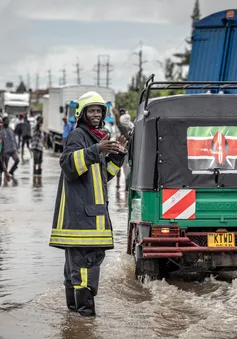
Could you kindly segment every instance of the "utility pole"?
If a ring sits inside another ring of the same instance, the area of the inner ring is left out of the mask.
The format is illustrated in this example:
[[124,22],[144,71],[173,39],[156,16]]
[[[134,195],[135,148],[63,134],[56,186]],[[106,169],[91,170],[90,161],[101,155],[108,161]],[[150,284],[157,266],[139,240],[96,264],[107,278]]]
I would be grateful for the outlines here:
[[101,78],[100,80],[101,70],[101,62],[100,58],[101,60],[101,55],[98,55],[97,64],[95,69],[94,70],[97,74],[96,83],[97,81],[97,85],[99,88],[100,84],[100,82]]
[[52,74],[50,68],[48,71],[48,87],[51,88],[52,86]]
[[103,70],[103,73],[105,69],[106,74],[106,78],[102,80],[106,82],[106,87],[109,87],[110,81],[110,72],[112,72],[112,68],[110,62],[110,56],[108,55],[98,55],[98,59],[96,67],[95,66],[94,70],[97,74],[97,86],[99,87],[101,84],[101,75]]
[[40,89],[39,88],[39,73],[37,73],[36,76],[36,90]]
[[142,42],[140,42],[140,49],[138,53],[133,53],[137,55],[138,55],[139,60],[139,64],[137,65],[139,69],[137,75],[137,87],[140,92],[142,89],[142,82],[143,78],[142,80],[143,74],[143,64],[147,62],[148,61],[144,61],[143,58]]
[[30,87],[30,76],[31,75],[27,74],[27,88],[29,91]]
[[106,87],[108,88],[110,84],[110,79],[111,81],[110,76],[110,72],[112,72],[112,68],[110,64],[110,57],[108,54],[107,58],[106,67]]
[[39,87],[39,73],[37,73],[36,76],[36,90],[35,88],[36,94],[36,101],[38,104],[39,100],[39,95],[37,91],[38,91]]
[[75,66],[76,66],[77,81],[77,83],[79,86],[81,82],[80,75],[80,71],[81,71],[79,62],[77,62]]
[[66,85],[66,71],[65,67],[62,71],[62,81],[63,83],[61,84]]

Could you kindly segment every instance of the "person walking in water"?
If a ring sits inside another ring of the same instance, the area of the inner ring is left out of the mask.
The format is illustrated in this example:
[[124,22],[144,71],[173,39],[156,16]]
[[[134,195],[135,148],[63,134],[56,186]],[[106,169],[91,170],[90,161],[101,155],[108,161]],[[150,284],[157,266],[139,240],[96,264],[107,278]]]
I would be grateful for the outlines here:
[[16,136],[17,134],[17,148],[20,149],[22,134],[22,125],[24,122],[24,115],[25,114],[21,113],[19,115],[19,119],[18,116],[15,120],[15,131],[14,129]]
[[24,117],[24,121],[21,125],[22,137],[21,157],[23,162],[24,162],[24,152],[25,144],[26,144],[29,151],[31,153],[30,145],[31,135],[31,126],[29,120],[28,121],[27,116]]
[[66,140],[71,132],[73,128],[72,124],[69,122],[68,121],[67,117],[65,117],[67,116],[63,117],[64,126],[63,127],[63,134],[62,138],[63,140],[63,144],[65,144]]
[[[113,108],[113,113],[115,117],[115,121],[118,128],[121,134],[125,136],[128,142],[130,140],[131,134],[134,128],[134,124],[132,123],[130,114],[126,111],[124,109],[120,110],[120,115],[116,108]],[[124,161],[123,166],[123,170],[125,177],[125,191],[128,191],[129,178],[130,170],[128,159],[128,155],[127,155]],[[122,110],[122,115],[121,113]]]
[[[17,168],[18,168],[19,160],[18,152],[17,148],[17,144],[14,132],[9,126],[9,121],[8,117],[4,117],[3,119],[3,123],[2,134],[4,145],[4,161],[7,169],[8,168],[9,161],[11,157],[12,158],[14,162],[9,172],[10,177],[11,175],[11,180],[13,181],[13,185],[17,185],[17,181],[14,177],[14,174]],[[8,186],[8,180],[6,176],[4,178],[4,186]]]
[[65,280],[66,300],[68,308],[77,312],[82,316],[95,316],[95,309],[94,298],[98,291],[100,266],[104,259],[106,250],[113,248],[113,232],[108,210],[107,181],[115,177],[121,166],[126,155],[125,147],[126,139],[122,136],[116,140],[108,140],[109,136],[102,132],[107,109],[105,102],[97,92],[88,92],[79,98],[76,114],[78,118],[76,128],[70,134],[66,142],[63,153],[60,159],[60,165],[62,169],[58,188],[51,236],[49,245],[65,249],[65,265],[64,272]]
[[41,128],[42,128],[43,122],[43,118],[39,116],[40,117],[37,117],[36,125],[34,129],[31,144],[31,150],[33,153],[33,185],[36,186],[41,186],[42,184],[42,165],[43,159],[44,139],[44,135]]
[[7,182],[10,181],[10,176],[5,165],[4,156],[4,141],[2,133],[1,134],[2,126],[3,122],[1,116],[0,118],[0,187],[2,184],[2,173],[4,173]]

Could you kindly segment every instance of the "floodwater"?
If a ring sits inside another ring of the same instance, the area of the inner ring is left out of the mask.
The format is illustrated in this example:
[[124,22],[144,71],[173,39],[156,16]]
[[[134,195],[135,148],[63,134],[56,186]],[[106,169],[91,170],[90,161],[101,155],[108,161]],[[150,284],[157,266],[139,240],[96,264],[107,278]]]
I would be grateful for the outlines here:
[[97,317],[93,319],[85,319],[74,313],[68,311],[65,305],[63,282],[63,272],[64,254],[63,250],[51,248],[48,245],[58,178],[59,174],[58,157],[46,153],[44,159],[43,188],[32,188],[32,165],[30,160],[20,167],[16,174],[20,184],[16,187],[0,188],[0,339],[27,338],[42,339],[46,338],[69,339],[83,339],[162,338],[193,339],[200,338],[219,339],[237,338],[237,280],[231,284],[217,281],[213,278],[202,283],[170,281],[161,281],[140,283],[135,280],[133,259],[126,254],[126,197],[123,186],[117,194],[114,181],[109,184],[111,218],[113,223],[115,235],[115,249],[107,252],[107,256],[102,266],[100,289],[96,301]]

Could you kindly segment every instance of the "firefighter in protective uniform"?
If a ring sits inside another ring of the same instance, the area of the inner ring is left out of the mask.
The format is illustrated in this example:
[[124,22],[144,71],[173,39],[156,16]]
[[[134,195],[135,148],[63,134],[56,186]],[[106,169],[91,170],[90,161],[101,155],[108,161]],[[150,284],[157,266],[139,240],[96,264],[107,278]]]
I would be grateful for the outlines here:
[[58,187],[50,245],[56,247],[65,249],[65,264],[64,271],[67,307],[85,316],[95,316],[94,296],[97,294],[99,281],[100,266],[104,259],[106,250],[113,248],[113,234],[108,209],[107,182],[116,175],[123,163],[126,152],[125,148],[126,138],[122,136],[116,141],[108,140],[109,136],[101,130],[104,124],[104,119],[106,115],[107,107],[102,97],[97,92],[89,92],[79,97],[76,113],[78,119],[77,128],[73,130],[66,141],[63,153],[60,159],[60,165],[62,169]]

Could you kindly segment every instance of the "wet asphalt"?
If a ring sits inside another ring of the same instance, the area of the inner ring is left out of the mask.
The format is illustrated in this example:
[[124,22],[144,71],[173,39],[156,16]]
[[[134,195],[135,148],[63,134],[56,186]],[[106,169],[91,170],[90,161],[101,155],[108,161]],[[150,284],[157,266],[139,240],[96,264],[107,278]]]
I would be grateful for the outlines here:
[[9,339],[21,338],[94,339],[151,338],[164,339],[169,338],[185,339],[208,338],[233,339],[237,338],[237,280],[231,283],[216,281],[213,277],[202,283],[195,282],[169,281],[146,282],[142,284],[135,280],[133,259],[126,254],[127,204],[127,198],[124,188],[123,176],[121,180],[123,186],[117,191],[115,179],[109,185],[110,210],[115,236],[115,249],[107,252],[106,258],[102,266],[100,288],[96,301],[97,317],[93,319],[85,319],[67,310],[65,303],[63,279],[64,251],[48,246],[58,179],[60,171],[58,162],[59,156],[46,151],[44,159],[43,174],[43,187],[33,189],[32,174],[32,161],[28,155],[25,164],[20,164],[16,174],[19,185],[0,188],[0,338]]

